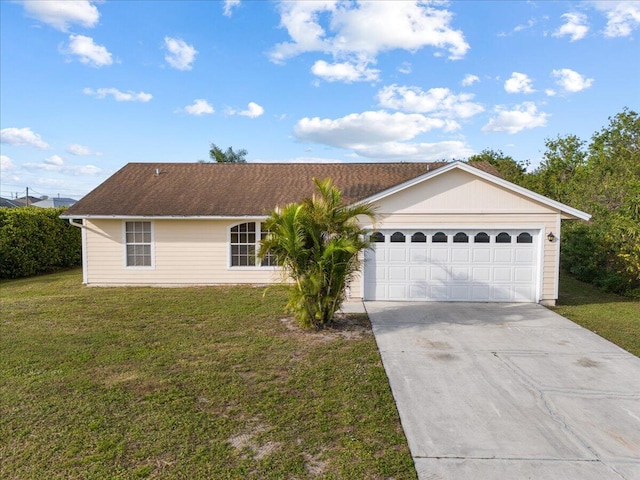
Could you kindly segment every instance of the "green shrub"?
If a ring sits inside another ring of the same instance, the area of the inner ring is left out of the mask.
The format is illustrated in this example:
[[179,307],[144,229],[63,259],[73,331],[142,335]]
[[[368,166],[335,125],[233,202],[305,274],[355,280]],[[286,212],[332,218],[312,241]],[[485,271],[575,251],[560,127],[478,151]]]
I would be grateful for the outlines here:
[[65,208],[47,208],[25,207],[23,208],[0,208],[0,278],[19,278],[53,271],[81,264],[81,230],[72,226],[65,220],[59,218]]
[[632,296],[640,290],[640,225],[631,219],[618,214],[602,215],[589,223],[579,223],[566,226],[562,236],[561,267],[580,280],[591,283],[608,291]]

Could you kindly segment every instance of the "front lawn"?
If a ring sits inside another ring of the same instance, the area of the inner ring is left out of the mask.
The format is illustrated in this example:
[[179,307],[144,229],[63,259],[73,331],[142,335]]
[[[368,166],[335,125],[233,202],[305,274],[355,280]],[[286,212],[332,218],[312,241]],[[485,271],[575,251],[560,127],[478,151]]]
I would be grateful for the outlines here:
[[371,330],[354,327],[328,332],[301,332],[284,319],[285,290],[248,288],[88,288],[81,286],[80,270],[1,283],[0,291],[0,478],[257,478],[378,478],[413,479],[417,477]]
[[580,325],[591,330],[635,355],[640,357],[640,302],[613,294],[604,292],[591,285],[579,281],[563,272],[560,279],[560,297],[557,306],[553,310]]

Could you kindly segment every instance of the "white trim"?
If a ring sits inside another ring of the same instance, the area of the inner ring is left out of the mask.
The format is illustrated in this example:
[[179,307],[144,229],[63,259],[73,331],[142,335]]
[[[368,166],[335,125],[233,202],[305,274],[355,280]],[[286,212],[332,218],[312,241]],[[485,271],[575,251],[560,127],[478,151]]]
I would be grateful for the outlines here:
[[[560,258],[561,232],[561,221],[562,220],[558,219],[556,225],[556,230],[554,242],[556,243],[554,274],[555,278],[554,298],[556,301],[559,297],[559,284],[560,262]],[[545,238],[546,241],[546,235]]]
[[396,186],[371,196],[356,203],[359,204],[375,202],[432,178],[440,175],[457,168],[514,192],[526,197],[579,219],[588,221],[592,215],[561,203],[495,176],[479,169],[468,165],[460,161],[456,161],[422,175]]
[[[154,222],[148,219],[141,219],[135,220],[127,219],[122,221],[122,234],[123,254],[124,252],[123,261],[123,265],[126,270],[155,270],[155,227]],[[142,222],[146,222],[150,223],[151,233],[150,253],[151,259],[151,266],[133,266],[127,265],[127,247],[128,245],[126,239],[126,224],[129,222],[136,222],[134,221]]]
[[82,240],[82,260],[83,280],[83,284],[88,285],[88,253],[87,248],[88,250],[87,230],[86,225],[84,219],[82,222],[81,234]]
[[141,215],[73,215],[69,216],[65,215],[61,215],[60,218],[67,219],[109,220],[122,220],[133,221],[138,220],[142,221],[159,220],[242,220],[251,221],[252,218],[255,221],[262,221],[268,218],[268,216],[258,216],[254,215],[238,216],[227,216],[223,215],[217,216],[202,216],[196,215],[192,216],[182,215],[147,215],[149,216]]

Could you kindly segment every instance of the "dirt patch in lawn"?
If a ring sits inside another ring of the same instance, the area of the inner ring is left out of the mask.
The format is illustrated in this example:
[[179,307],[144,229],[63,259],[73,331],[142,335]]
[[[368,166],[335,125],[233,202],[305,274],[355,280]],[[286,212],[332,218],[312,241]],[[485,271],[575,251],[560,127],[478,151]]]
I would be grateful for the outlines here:
[[303,335],[311,341],[324,342],[330,342],[338,339],[357,340],[372,334],[371,325],[367,314],[351,314],[337,313],[331,324],[319,330],[307,329],[300,327],[294,318],[287,317],[280,320],[289,331],[296,335]]

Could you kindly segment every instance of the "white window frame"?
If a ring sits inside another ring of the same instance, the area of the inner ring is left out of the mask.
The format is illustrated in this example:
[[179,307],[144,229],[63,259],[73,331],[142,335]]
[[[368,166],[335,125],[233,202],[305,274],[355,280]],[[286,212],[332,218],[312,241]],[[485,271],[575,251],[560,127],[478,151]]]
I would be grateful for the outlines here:
[[[123,261],[124,268],[135,270],[155,270],[155,227],[153,221],[144,219],[129,219],[122,222],[122,239],[124,256]],[[127,242],[127,223],[138,223],[141,222],[150,224],[151,241],[150,244],[146,242],[140,243],[133,243],[131,244]],[[131,245],[150,245],[150,250],[151,264],[147,266],[142,266],[128,265],[128,256],[127,247]]]
[[[261,244],[262,229],[263,219],[255,219],[253,220],[239,221],[228,226],[227,231],[227,254],[228,270],[278,270],[282,267],[276,266],[263,266],[261,261],[258,256]],[[255,232],[255,265],[248,266],[232,265],[232,245],[247,245],[243,243],[232,244],[231,239],[231,229],[245,223],[253,223],[256,225]]]

